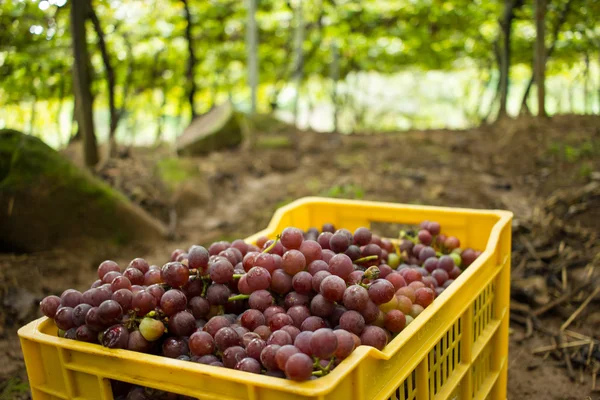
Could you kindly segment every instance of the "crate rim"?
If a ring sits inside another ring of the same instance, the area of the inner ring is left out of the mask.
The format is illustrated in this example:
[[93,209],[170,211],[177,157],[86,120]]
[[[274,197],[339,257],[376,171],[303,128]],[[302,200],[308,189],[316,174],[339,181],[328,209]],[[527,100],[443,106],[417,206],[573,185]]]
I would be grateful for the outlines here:
[[[486,248],[473,264],[460,275],[451,286],[438,297],[441,301],[434,302],[428,307],[381,351],[372,347],[360,346],[328,375],[312,381],[299,382],[258,374],[236,371],[236,381],[243,384],[281,390],[304,396],[318,397],[323,396],[335,389],[339,379],[352,371],[367,356],[385,360],[390,359],[402,345],[419,332],[432,318],[445,303],[446,299],[462,289],[465,283],[491,255],[499,242],[501,231],[512,218],[513,213],[505,210],[483,210],[467,208],[414,205],[400,203],[309,197],[303,197],[277,209],[266,228],[246,238],[245,241],[254,242],[259,236],[273,234],[281,217],[290,210],[301,205],[323,203],[345,205],[379,206],[384,205],[406,210],[439,211],[450,213],[458,211],[475,215],[491,215],[499,218],[491,229]],[[75,341],[43,333],[39,328],[43,325],[53,323],[46,317],[41,317],[18,329],[18,337],[40,343],[50,344],[56,347],[96,355],[127,359],[132,358],[133,351],[119,349],[109,349],[98,345]],[[136,353],[135,357],[153,366],[159,367],[167,365],[193,372],[225,379],[231,379],[231,371],[225,368],[206,365],[149,354]]]

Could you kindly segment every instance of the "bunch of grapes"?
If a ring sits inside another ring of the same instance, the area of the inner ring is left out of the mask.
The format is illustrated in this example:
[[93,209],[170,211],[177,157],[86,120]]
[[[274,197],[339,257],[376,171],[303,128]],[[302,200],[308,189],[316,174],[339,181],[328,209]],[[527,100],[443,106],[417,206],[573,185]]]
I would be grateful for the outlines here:
[[160,268],[136,257],[123,271],[114,261],[104,261],[98,268],[98,278],[85,293],[68,288],[61,296],[47,296],[40,304],[42,313],[55,321],[61,337],[214,366],[302,381],[326,375],[362,344],[381,350],[441,294],[480,253],[470,249],[461,250],[459,239],[441,234],[437,222],[423,222],[418,232],[402,232],[398,245],[379,237],[366,228],[359,228],[353,233],[326,223],[320,231],[312,227],[307,232],[288,226],[274,241],[262,236],[255,245],[240,240],[212,243],[208,249],[195,245],[186,251],[178,249],[173,252],[170,260]]

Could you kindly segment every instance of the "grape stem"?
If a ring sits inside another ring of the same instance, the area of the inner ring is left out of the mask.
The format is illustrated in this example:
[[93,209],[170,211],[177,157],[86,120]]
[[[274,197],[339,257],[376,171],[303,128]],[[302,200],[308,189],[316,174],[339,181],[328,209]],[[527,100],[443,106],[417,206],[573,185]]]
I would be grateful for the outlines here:
[[250,295],[243,294],[239,294],[239,295],[229,297],[228,300],[229,301],[231,302],[232,301],[242,300],[249,299]]
[[320,371],[313,371],[312,374],[313,376],[322,377],[324,374],[322,370],[318,370]]
[[203,280],[203,288],[202,290],[201,297],[206,297],[207,290],[210,285],[210,282]]
[[233,274],[233,279],[239,279],[244,275],[246,274]]
[[399,235],[401,239],[406,239],[410,241],[414,244],[417,244],[418,242],[416,237],[413,237],[407,234],[407,232],[402,230],[401,232],[400,230],[400,235]]
[[280,235],[278,234],[272,244],[268,247],[261,252],[263,253],[269,253],[276,245],[280,238]]
[[377,260],[380,257],[376,255],[370,255],[372,256],[368,256],[357,259],[354,262],[355,264],[362,263],[364,262]]

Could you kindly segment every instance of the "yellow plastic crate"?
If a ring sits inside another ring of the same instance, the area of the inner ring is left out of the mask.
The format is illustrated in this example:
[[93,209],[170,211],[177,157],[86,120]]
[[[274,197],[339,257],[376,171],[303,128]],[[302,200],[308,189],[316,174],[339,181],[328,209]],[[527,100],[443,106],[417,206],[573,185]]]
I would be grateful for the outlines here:
[[511,229],[512,214],[508,212],[419,206],[376,202],[341,200],[311,197],[298,200],[276,211],[268,228],[246,239],[252,243],[261,235],[274,236],[288,225],[306,229],[328,222],[351,230],[377,222],[405,224],[416,224],[424,220],[438,220],[444,233],[459,237],[463,246],[484,250],[483,254],[445,291],[382,351],[364,346],[358,348],[327,376],[311,381],[297,383],[287,380],[117,349],[112,349],[57,337],[53,321],[43,317],[21,328],[19,334],[34,400],[50,399],[113,400],[110,379],[118,380],[204,399],[267,400],[334,399],[338,400],[389,399],[393,400],[466,399],[505,399],[507,384]]

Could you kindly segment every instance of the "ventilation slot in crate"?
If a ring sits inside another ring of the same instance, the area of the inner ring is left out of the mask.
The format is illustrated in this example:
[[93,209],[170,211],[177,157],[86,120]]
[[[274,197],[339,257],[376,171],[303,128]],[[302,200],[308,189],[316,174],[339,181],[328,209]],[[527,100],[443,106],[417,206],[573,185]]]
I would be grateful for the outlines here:
[[473,341],[476,342],[492,319],[494,311],[494,304],[495,284],[493,280],[481,293],[475,300],[473,308]]
[[389,399],[390,400],[415,400],[417,392],[416,387],[416,373],[414,370],[404,381],[401,385],[397,387],[395,391]]
[[461,324],[462,320],[460,317],[442,337],[440,340],[429,353],[428,358],[429,384],[429,388],[430,398],[433,398],[442,388],[446,383],[458,365],[461,361],[461,343],[462,333]]

